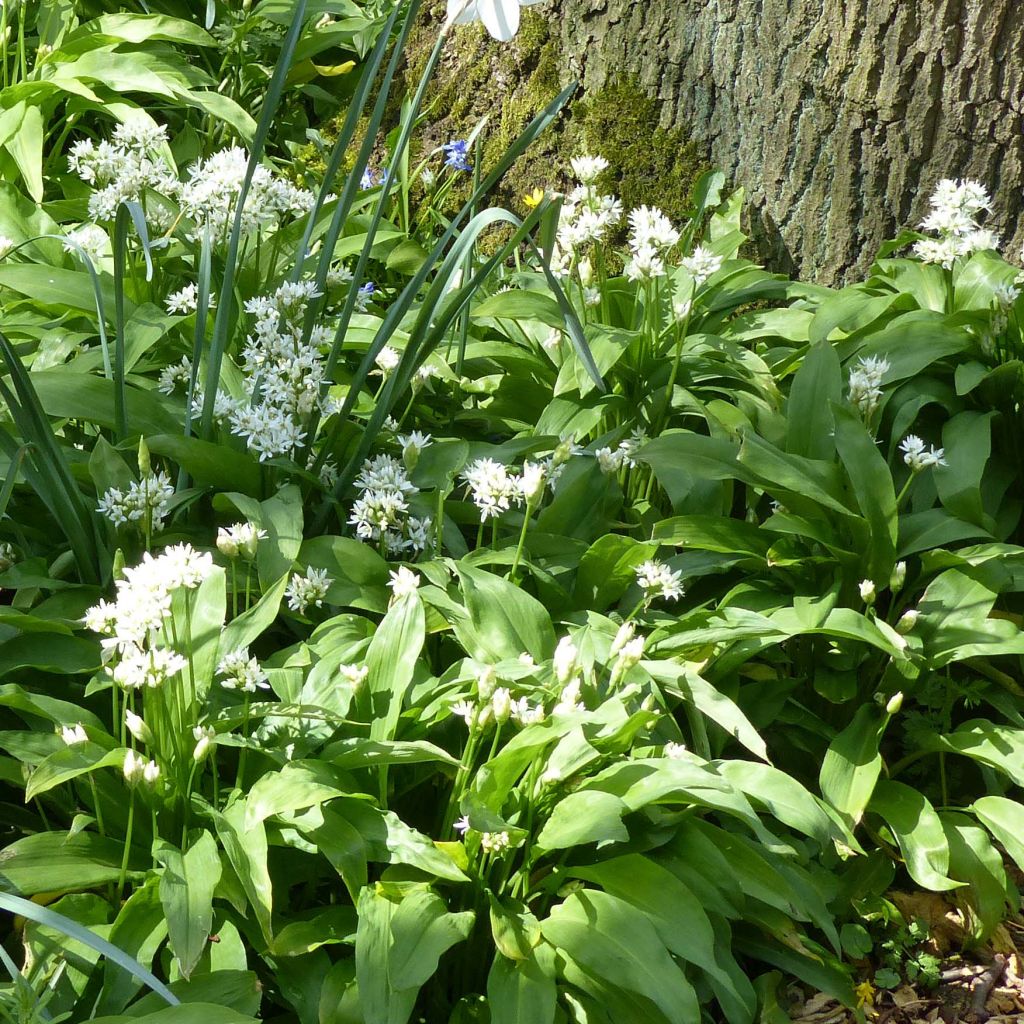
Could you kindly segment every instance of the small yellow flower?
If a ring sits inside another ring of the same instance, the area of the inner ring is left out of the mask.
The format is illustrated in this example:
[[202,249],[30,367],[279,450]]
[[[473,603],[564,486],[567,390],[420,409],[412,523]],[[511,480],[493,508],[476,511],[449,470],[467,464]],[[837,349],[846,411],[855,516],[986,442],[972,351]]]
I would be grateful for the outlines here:
[[856,986],[855,991],[858,1001],[858,1006],[866,1006],[870,1007],[874,1005],[875,995],[875,987],[870,981],[866,980]]
[[524,195],[523,200],[527,207],[533,209],[540,205],[545,196],[545,192],[542,188],[538,187],[531,192]]

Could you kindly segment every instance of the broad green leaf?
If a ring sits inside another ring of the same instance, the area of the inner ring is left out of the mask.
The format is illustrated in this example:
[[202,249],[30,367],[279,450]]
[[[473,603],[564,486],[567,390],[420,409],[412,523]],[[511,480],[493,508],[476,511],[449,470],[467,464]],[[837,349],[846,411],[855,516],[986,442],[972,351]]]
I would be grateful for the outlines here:
[[106,749],[93,742],[67,746],[51,754],[34,769],[27,783],[25,797],[27,802],[59,785],[85,774],[107,767],[122,767],[126,752],[125,748]]
[[420,988],[436,971],[440,958],[446,951],[469,937],[475,918],[474,912],[449,913],[442,899],[433,892],[421,890],[404,897],[391,919],[392,944],[387,965],[389,984],[395,989]]
[[203,1002],[193,1002],[171,1007],[152,1013],[147,1013],[140,1017],[120,1015],[95,1018],[93,1024],[258,1024],[256,1018],[241,1014],[236,1011],[219,1005]]
[[571,848],[595,842],[604,845],[611,842],[625,842],[629,840],[629,833],[622,821],[623,814],[627,812],[627,807],[619,797],[609,793],[582,791],[569,794],[556,804],[549,818],[537,837],[537,843],[544,849],[550,850]]
[[393,942],[391,928],[398,906],[370,886],[366,886],[360,894],[358,904],[358,925],[355,949],[356,973],[361,1008],[365,1024],[404,1024],[409,1018],[415,1005],[418,987],[396,990],[391,984],[389,978],[390,955]]
[[[74,835],[57,830],[30,835],[16,841],[0,851],[0,890],[29,897],[41,893],[59,893],[90,889],[119,880],[124,843],[90,832],[80,832]],[[140,851],[133,848],[128,867],[132,874],[145,869],[149,856],[143,858]]]
[[836,404],[833,408],[835,423],[835,443],[841,461],[849,477],[858,505],[870,529],[870,546],[863,577],[874,580],[880,586],[887,581],[894,565],[898,530],[896,500],[891,474],[873,438],[861,421],[847,406]]
[[[167,924],[160,901],[156,879],[149,879],[145,885],[135,890],[121,908],[109,934],[109,942],[145,967],[150,969],[157,950],[167,936]],[[121,1012],[139,991],[142,981],[110,961],[104,965],[103,986],[95,1012],[100,1014]]]
[[564,329],[565,321],[557,303],[552,297],[544,292],[515,289],[496,293],[473,307],[473,320],[494,319],[527,320],[537,320],[549,326],[560,330]]
[[516,961],[528,959],[541,939],[540,923],[525,904],[515,900],[501,900],[489,891],[491,932],[497,949],[501,955],[510,960]]
[[948,891],[959,887],[959,883],[947,877],[949,866],[949,849],[940,818],[930,803],[918,790],[897,781],[880,780],[876,786],[868,808],[884,818],[897,840],[911,878],[921,886],[932,891]]
[[261,472],[259,464],[246,452],[239,452],[223,444],[214,444],[195,437],[167,434],[158,434],[147,437],[147,444],[153,454],[167,456],[188,473],[198,486],[211,486],[221,490],[231,490],[251,494],[258,494],[261,488]]
[[555,1019],[557,992],[555,980],[555,955],[551,947],[545,944],[536,947],[526,959],[512,960],[496,953],[487,981],[487,992],[492,1024],[554,1024]]
[[290,762],[279,771],[267,773],[257,780],[248,793],[245,803],[244,828],[247,832],[269,817],[315,806],[352,792],[353,788],[349,775],[329,765],[315,760]]
[[1016,907],[1017,896],[1008,879],[1001,856],[992,843],[986,831],[964,815],[943,813],[942,820],[950,852],[950,873],[969,884],[970,903],[976,917],[971,930],[978,941],[984,941],[1002,921],[1009,910]]
[[425,640],[425,611],[418,591],[404,596],[392,605],[375,632],[366,655],[367,678],[366,689],[372,703],[371,739],[390,740],[394,738],[406,693],[413,679],[417,662]]
[[953,732],[946,735],[926,734],[922,741],[927,749],[951,751],[971,758],[1004,773],[1018,786],[1024,786],[1024,729],[1003,726],[986,719],[976,719],[964,723]]
[[640,564],[654,555],[656,548],[655,544],[641,542],[619,534],[607,534],[594,541],[580,560],[573,592],[576,607],[600,611],[607,609],[619,600],[636,579],[635,569]]
[[672,1024],[692,1024],[701,1017],[695,991],[669,953],[647,916],[622,900],[597,890],[574,892],[561,904],[554,907],[542,926],[543,937],[556,948],[563,950],[587,971],[615,986],[651,999]]
[[832,740],[825,755],[819,776],[819,783],[823,796],[841,815],[850,827],[855,826],[860,820],[869,802],[882,766],[879,744],[888,720],[884,712],[870,704],[864,704],[858,710],[852,722]]
[[1024,871],[1024,807],[1019,802],[1004,797],[986,796],[975,801],[972,809],[978,818],[1003,846],[1019,868]]
[[222,869],[215,840],[209,832],[204,830],[184,855],[176,848],[166,843],[156,848],[155,855],[164,867],[159,886],[160,898],[167,921],[170,946],[176,957],[182,977],[189,978],[205,949],[212,927],[212,909],[213,893],[220,879]]
[[461,561],[457,567],[469,619],[453,623],[457,635],[470,654],[479,660],[493,662],[516,658],[525,651],[539,662],[551,657],[555,646],[555,638],[549,615],[541,604],[523,590],[506,580]]
[[246,801],[240,800],[227,807],[222,813],[210,808],[219,840],[243,888],[267,944],[272,944],[271,918],[272,910],[272,885],[267,865],[268,847],[266,832],[262,821],[256,822],[249,827],[245,825]]
[[569,868],[571,874],[597,884],[610,894],[633,905],[648,917],[666,948],[674,955],[699,967],[705,971],[730,1021],[751,1020],[755,1005],[754,991],[741,972],[724,970],[719,958],[729,956],[728,951],[719,951],[713,926],[698,898],[675,875],[646,856],[631,854],[589,866]]
[[792,382],[787,409],[786,449],[789,453],[812,459],[830,460],[835,456],[834,418],[832,404],[840,401],[842,394],[842,373],[840,363],[834,347],[825,340],[810,346]]
[[829,847],[834,831],[830,818],[806,789],[796,778],[770,765],[747,761],[732,760],[717,762],[718,769],[734,786],[760,805],[779,820],[816,840],[824,850]]

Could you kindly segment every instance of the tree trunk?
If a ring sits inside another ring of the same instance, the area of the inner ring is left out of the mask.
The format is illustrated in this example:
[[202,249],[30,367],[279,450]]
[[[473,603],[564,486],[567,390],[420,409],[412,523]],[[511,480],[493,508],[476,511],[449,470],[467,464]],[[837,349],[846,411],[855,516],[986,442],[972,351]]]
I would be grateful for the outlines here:
[[996,195],[990,223],[1001,235],[1004,252],[1016,259],[1024,239],[1024,224],[1018,224],[1024,201],[1024,138],[1021,121],[1024,86],[1024,4],[1019,0],[552,0],[539,9],[561,49],[564,78],[578,77],[589,93],[624,75],[634,78],[660,105],[662,125],[684,129],[748,195],[753,231],[764,256],[775,266],[829,284],[868,267],[881,241],[921,220],[931,188],[943,177],[975,177]]

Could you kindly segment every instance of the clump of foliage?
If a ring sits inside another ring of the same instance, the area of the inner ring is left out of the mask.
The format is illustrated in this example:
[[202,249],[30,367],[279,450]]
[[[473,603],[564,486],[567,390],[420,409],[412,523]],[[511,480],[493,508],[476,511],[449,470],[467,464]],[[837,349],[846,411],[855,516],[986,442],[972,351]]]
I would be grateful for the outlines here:
[[118,105],[45,151],[43,194],[67,188],[67,201],[38,207],[11,177],[2,192],[0,491],[0,909],[6,911],[0,1008],[14,1019],[356,1022],[680,1022],[707,1017],[750,1024],[774,1006],[781,971],[854,1007],[867,964],[919,980],[935,976],[916,925],[889,918],[875,942],[862,926],[896,880],[951,895],[977,944],[1020,904],[1005,858],[1024,866],[1020,490],[1020,271],[998,255],[980,220],[988,198],[976,183],[942,182],[927,227],[887,246],[866,282],[838,291],[786,280],[743,257],[742,198],[708,171],[672,212],[619,195],[610,156],[565,151],[573,186],[530,193],[524,219],[486,198],[570,99],[566,88],[494,151],[487,132],[414,150],[429,80],[454,30],[446,25],[388,131],[397,57],[417,22],[418,2],[366,13],[348,110],[317,180],[303,183],[264,151],[297,69],[332,30],[315,4],[265,2],[254,9],[287,24],[276,63],[252,133],[189,157],[189,117],[159,123]]

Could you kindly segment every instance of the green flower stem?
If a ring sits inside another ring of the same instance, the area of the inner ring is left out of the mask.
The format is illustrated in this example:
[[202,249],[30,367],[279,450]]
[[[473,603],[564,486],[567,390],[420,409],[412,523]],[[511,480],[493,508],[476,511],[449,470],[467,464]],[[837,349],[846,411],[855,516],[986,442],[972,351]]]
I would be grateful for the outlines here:
[[520,532],[510,575],[510,581],[514,584],[518,582],[518,570],[524,548],[525,540],[530,524],[535,505],[533,501],[527,501],[522,527]]
[[[243,745],[240,750],[239,758],[234,785],[234,789],[240,789],[244,776],[246,758],[247,750],[247,746]],[[247,740],[250,715],[250,695],[247,690],[244,695],[244,705],[242,731],[242,735],[243,741]]]
[[119,902],[123,895],[132,840],[134,825],[134,818],[136,795],[134,785],[130,790],[128,818],[124,846],[117,887],[117,896]]
[[449,799],[442,825],[441,834],[442,839],[447,838],[451,832],[457,810],[460,806],[465,784],[475,759],[480,739],[480,730],[474,726],[471,730],[456,776]]
[[105,828],[97,789],[93,773],[89,773],[89,783],[93,800],[98,830],[101,836],[106,836],[106,832]]

